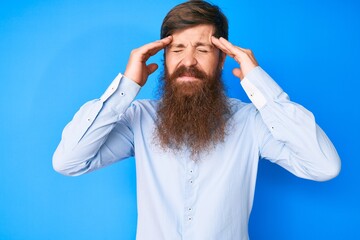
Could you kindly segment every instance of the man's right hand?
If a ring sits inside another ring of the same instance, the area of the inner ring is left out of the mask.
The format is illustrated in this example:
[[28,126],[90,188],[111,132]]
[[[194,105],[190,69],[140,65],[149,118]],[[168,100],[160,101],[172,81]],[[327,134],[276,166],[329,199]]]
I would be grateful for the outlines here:
[[171,43],[172,39],[172,36],[169,36],[162,39],[145,45],[139,48],[132,50],[124,75],[128,78],[134,81],[141,86],[145,84],[149,75],[153,73],[158,67],[157,63],[146,64],[147,60],[161,50]]

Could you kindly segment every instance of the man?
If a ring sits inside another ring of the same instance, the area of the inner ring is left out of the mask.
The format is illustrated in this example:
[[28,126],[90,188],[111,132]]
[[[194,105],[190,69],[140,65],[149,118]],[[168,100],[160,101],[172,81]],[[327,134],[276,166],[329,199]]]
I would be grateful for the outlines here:
[[[217,7],[203,1],[189,1],[174,7],[164,19],[161,29],[161,40],[147,44],[132,51],[124,75],[119,74],[101,98],[86,103],[65,128],[62,139],[54,155],[53,163],[55,170],[67,175],[80,175],[132,156],[136,159],[138,215],[137,239],[194,239],[198,240],[221,239],[248,239],[248,222],[253,200],[259,158],[267,159],[278,164],[299,177],[320,181],[328,180],[336,176],[340,169],[340,160],[333,145],[316,123],[312,114],[301,106],[291,101],[283,90],[260,68],[251,51],[232,45],[228,40],[228,24],[226,18]],[[164,48],[163,96],[159,101],[143,100],[133,101],[138,92],[158,66],[154,63],[148,64],[149,58]],[[222,69],[226,55],[235,59],[240,65],[232,71],[241,81],[242,86],[252,102],[248,104],[225,96],[221,76]]]

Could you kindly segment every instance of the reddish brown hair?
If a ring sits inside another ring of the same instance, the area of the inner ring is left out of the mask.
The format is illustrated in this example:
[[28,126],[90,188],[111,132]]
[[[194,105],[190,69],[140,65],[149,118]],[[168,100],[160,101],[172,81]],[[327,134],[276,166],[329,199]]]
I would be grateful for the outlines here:
[[221,11],[218,6],[213,5],[205,1],[193,0],[178,5],[173,8],[166,16],[163,21],[161,28],[161,38],[167,37],[172,34],[177,30],[181,30],[198,25],[203,24],[209,24],[215,26],[215,37],[222,37],[228,40],[228,21],[225,15]]

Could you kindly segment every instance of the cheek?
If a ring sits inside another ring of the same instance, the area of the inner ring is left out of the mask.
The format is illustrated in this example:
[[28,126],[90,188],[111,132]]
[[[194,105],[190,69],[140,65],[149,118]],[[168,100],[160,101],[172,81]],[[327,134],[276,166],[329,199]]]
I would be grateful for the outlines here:
[[215,72],[218,66],[219,62],[219,61],[218,57],[206,57],[208,58],[204,58],[198,61],[201,66],[201,67],[207,74],[211,74]]
[[176,63],[176,59],[174,57],[170,56],[167,56],[166,54],[165,59],[165,65],[167,69],[170,74],[174,72],[173,71],[175,70],[177,64]]

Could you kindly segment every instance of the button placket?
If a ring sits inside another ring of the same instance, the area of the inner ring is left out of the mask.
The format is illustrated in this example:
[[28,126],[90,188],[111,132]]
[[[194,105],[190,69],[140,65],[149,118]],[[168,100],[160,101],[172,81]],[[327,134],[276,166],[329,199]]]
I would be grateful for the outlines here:
[[196,197],[196,180],[198,171],[197,170],[197,165],[194,161],[190,160],[187,160],[186,169],[186,183],[187,198],[185,204],[185,213],[184,218],[185,216],[185,221],[189,224],[193,221],[194,217],[194,205]]

